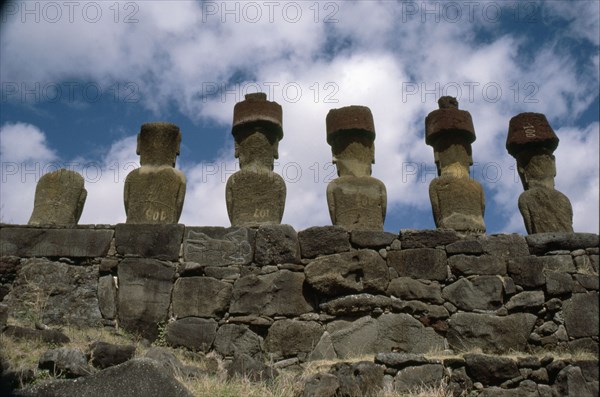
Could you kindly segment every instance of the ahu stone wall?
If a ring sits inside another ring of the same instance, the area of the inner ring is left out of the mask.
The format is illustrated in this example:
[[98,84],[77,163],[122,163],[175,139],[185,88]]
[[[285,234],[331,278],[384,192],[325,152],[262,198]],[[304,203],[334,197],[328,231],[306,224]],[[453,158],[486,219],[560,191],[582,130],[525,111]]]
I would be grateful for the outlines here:
[[37,318],[46,324],[71,324],[79,326],[116,326],[151,340],[162,337],[168,344],[206,352],[213,350],[226,357],[238,352],[278,360],[292,358],[301,360],[346,358],[390,352],[419,353],[481,349],[485,353],[528,352],[541,348],[598,352],[598,235],[581,233],[549,233],[524,236],[513,234],[461,238],[451,230],[403,230],[399,233],[351,231],[335,226],[314,227],[298,232],[288,225],[262,226],[258,228],[190,227],[182,225],[148,225],[122,224],[46,228],[29,226],[1,225],[0,295],[13,317]]

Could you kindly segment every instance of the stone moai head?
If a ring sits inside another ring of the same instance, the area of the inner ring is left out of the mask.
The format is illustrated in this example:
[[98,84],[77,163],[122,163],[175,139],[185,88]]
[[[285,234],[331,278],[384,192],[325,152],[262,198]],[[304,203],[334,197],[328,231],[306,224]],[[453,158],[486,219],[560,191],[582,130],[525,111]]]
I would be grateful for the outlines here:
[[137,138],[137,147],[136,152],[140,157],[140,166],[167,166],[174,167],[178,155],[180,150],[181,134],[179,127],[174,124],[163,122],[152,122],[143,124]]
[[371,176],[371,167],[374,162],[374,149],[375,131],[373,117],[369,108],[364,106],[348,106],[337,109],[331,109],[328,113],[326,117],[327,143],[332,147],[333,161],[337,168],[338,176]]
[[436,166],[438,171],[438,175],[442,175],[442,173],[459,174],[462,176],[468,175],[468,168],[473,164],[471,144],[476,140],[472,119],[470,113],[466,111],[458,109],[458,102],[455,97],[443,96],[438,101],[439,109],[429,113],[425,120],[425,136],[426,144],[433,147]]
[[525,190],[536,187],[554,189],[554,179],[556,175],[555,158],[553,154],[558,145],[559,140],[547,120],[544,114],[536,113],[521,113],[510,119],[506,145],[507,151],[516,159],[518,172]]
[[34,210],[28,223],[31,225],[62,225],[73,226],[77,224],[80,218],[87,196],[87,192],[84,186],[84,178],[77,172],[65,169],[59,169],[59,170],[43,175],[38,182],[36,188],[34,206]]
[[274,159],[278,159],[278,143],[283,138],[282,121],[282,108],[278,103],[269,101],[265,93],[253,93],[245,95],[245,100],[237,103],[234,108],[232,134],[235,140],[235,157],[239,158],[240,168],[273,169]]

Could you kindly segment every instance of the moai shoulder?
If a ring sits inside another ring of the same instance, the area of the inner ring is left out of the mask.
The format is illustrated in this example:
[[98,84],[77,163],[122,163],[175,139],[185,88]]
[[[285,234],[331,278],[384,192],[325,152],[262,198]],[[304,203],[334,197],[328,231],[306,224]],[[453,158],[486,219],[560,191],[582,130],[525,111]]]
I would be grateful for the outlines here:
[[360,106],[349,106],[330,110],[326,118],[327,136],[327,142],[332,146],[333,162],[337,166],[338,177],[329,183],[327,187],[327,200],[332,223],[350,230],[370,230],[383,231],[387,204],[387,197],[386,188],[383,182],[371,176],[371,168],[374,161],[374,149],[375,131],[372,113],[368,107]]
[[157,122],[143,124],[138,135],[137,153],[140,157],[140,163],[141,167],[129,173],[125,181],[124,199],[127,218],[127,223],[144,224],[168,224],[177,223],[180,217],[186,192],[186,180],[184,175],[181,171],[174,168],[181,141],[181,133],[176,125],[168,123]]
[[283,138],[282,119],[282,107],[275,102],[268,101],[265,93],[247,94],[245,100],[236,104],[234,109],[232,133],[235,141],[235,157],[239,159],[240,169],[228,179],[226,186],[226,201],[229,218],[233,226],[255,227],[268,224],[280,224],[282,219],[285,206],[286,194],[286,186],[282,177],[273,171],[274,159],[278,159],[278,143]]
[[473,164],[471,144],[476,138],[471,116],[469,112],[458,109],[458,103],[454,97],[441,97],[438,102],[440,108],[433,111],[425,118],[425,143],[433,147],[438,176],[430,183],[429,192],[435,224],[439,228],[448,228],[464,234],[478,234],[485,233],[486,229],[483,217],[485,210],[485,198],[483,189],[480,183],[470,178],[469,167]]
[[84,180],[82,176],[74,171],[63,169],[62,169],[43,175],[37,183],[35,195],[34,208],[28,224],[31,225],[58,225],[73,226],[77,224],[80,218],[87,196],[87,192],[84,186]]
[[572,221],[573,213],[571,203],[565,195],[554,188],[554,179],[556,175],[555,158],[553,154],[560,141],[542,113],[522,113],[510,119],[506,145],[507,151],[516,159],[518,173],[525,191],[519,196],[518,207],[523,217],[526,229],[529,234],[548,232],[573,232]]

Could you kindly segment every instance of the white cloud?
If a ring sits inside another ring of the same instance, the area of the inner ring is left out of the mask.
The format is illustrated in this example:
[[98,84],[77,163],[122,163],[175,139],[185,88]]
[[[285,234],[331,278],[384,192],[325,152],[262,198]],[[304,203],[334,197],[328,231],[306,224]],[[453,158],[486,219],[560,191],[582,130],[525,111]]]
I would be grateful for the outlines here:
[[6,123],[0,129],[0,154],[3,162],[10,162],[19,163],[33,161],[44,162],[56,159],[56,154],[52,149],[48,148],[45,135],[35,126],[25,123]]
[[[333,172],[330,149],[325,140],[325,117],[329,109],[355,104],[371,107],[377,132],[376,159],[372,174],[387,184],[389,208],[409,207],[430,218],[428,191],[431,172],[424,183],[406,167],[434,170],[432,149],[424,144],[424,116],[437,108],[437,97],[461,89],[460,107],[472,113],[477,136],[473,149],[476,177],[488,190],[486,217],[495,216],[503,231],[524,231],[515,202],[523,189],[511,169],[514,161],[503,148],[509,119],[520,111],[545,112],[561,139],[557,157],[557,187],[571,198],[575,210],[575,229],[598,232],[598,123],[578,128],[575,122],[598,96],[598,52],[572,59],[557,43],[561,34],[537,47],[514,32],[500,35],[496,25],[482,21],[480,15],[471,23],[465,13],[459,23],[422,23],[422,8],[415,17],[399,23],[407,14],[406,4],[391,2],[340,2],[316,15],[313,2],[302,3],[302,17],[294,23],[290,22],[291,8],[283,15],[284,2],[273,13],[274,22],[269,21],[269,10],[262,5],[262,17],[253,24],[247,3],[227,3],[238,8],[239,23],[231,21],[237,15],[223,11],[224,2],[202,3],[183,1],[167,2],[137,2],[136,24],[121,23],[126,11],[121,7],[120,22],[115,24],[109,3],[102,3],[106,17],[97,23],[22,24],[18,18],[3,25],[1,75],[3,81],[60,81],[71,78],[102,82],[133,81],[140,85],[143,105],[160,115],[173,106],[194,121],[211,120],[229,128],[235,102],[242,100],[243,83],[256,83],[283,107],[284,133],[277,170],[288,182],[287,205],[283,221],[300,228],[330,222],[325,198],[326,176]],[[210,159],[180,159],[189,184],[181,221],[188,224],[229,225],[225,205],[225,180],[235,165],[232,147],[224,147]],[[114,143],[102,161],[102,180],[87,184],[89,195],[81,222],[113,223],[123,221],[122,185],[126,172],[121,169],[115,182],[113,165],[137,161],[133,136]],[[598,25],[596,5],[552,2],[547,10],[554,19],[571,19],[563,34],[599,45],[592,34]],[[53,152],[38,131],[38,150],[24,150],[21,155],[52,159]],[[201,97],[214,87],[234,89],[224,97]],[[332,11],[337,23],[322,23],[322,19]],[[498,178],[483,174],[483,170],[503,172]],[[476,38],[478,29],[490,35],[483,41]],[[14,196],[22,190],[11,184]],[[295,87],[302,89],[296,99]],[[211,174],[218,167],[219,177]]]

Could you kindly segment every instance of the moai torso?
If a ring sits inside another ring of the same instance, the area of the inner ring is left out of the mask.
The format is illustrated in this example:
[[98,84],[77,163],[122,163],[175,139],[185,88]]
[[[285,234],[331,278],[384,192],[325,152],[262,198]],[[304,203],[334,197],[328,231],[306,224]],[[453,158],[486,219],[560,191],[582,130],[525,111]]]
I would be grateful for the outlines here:
[[280,224],[282,219],[285,206],[286,192],[285,182],[281,176],[273,172],[274,159],[278,157],[278,143],[283,135],[281,125],[282,115],[281,106],[274,102],[267,101],[264,93],[246,95],[245,100],[237,104],[234,109],[234,120],[232,132],[235,140],[235,155],[239,160],[241,170],[232,175],[228,180],[226,186],[226,201],[228,213],[232,226],[255,227],[267,224]]
[[448,176],[435,178],[431,183],[429,187],[429,194],[433,212],[436,227],[471,233],[484,233],[486,229],[483,217],[485,200],[482,186],[476,181],[471,179]]
[[508,151],[517,160],[517,169],[525,191],[520,196],[518,202],[519,209],[523,217],[526,229],[529,234],[551,232],[573,232],[572,222],[573,214],[571,203],[565,195],[554,188],[554,180],[556,173],[555,159],[552,153],[557,148],[559,140],[543,114],[535,113],[521,113],[510,120],[506,146]]
[[331,220],[334,225],[341,226],[349,230],[368,230],[383,231],[387,202],[387,195],[385,185],[379,180],[371,176],[371,165],[374,161],[374,145],[375,133],[372,115],[368,107],[358,106],[349,106],[338,109],[333,109],[328,113],[326,121],[327,127],[327,141],[332,147],[333,161],[337,168],[339,177],[328,184],[327,191],[327,199]]
[[28,223],[30,225],[61,225],[72,226],[77,224],[80,218],[87,196],[87,192],[84,187],[84,180],[82,176],[76,172],[64,169],[61,169],[54,172],[43,175],[38,182],[36,188],[34,206],[33,212]]
[[429,193],[434,220],[437,228],[448,228],[463,234],[485,234],[486,228],[484,221],[485,201],[484,191],[480,183],[470,178],[469,168],[472,164],[471,149],[471,144],[475,139],[475,135],[472,120],[469,113],[458,109],[458,104],[455,98],[449,97],[442,97],[438,102],[441,109],[431,112],[426,119],[426,144],[433,146],[438,170],[439,177],[434,179],[429,186]]
[[175,160],[179,150],[181,135],[177,126],[167,123],[147,123],[142,126],[138,139],[138,154],[140,155],[141,167],[129,173],[125,181],[124,199],[127,218],[127,223],[144,224],[166,224],[177,223],[181,214],[186,190],[186,182],[184,174],[180,171],[174,168]]
[[572,221],[573,213],[570,201],[566,195],[554,189],[538,188],[532,188],[523,192],[519,197],[518,203],[519,209],[523,217],[528,234],[552,232],[561,231],[573,233]]

